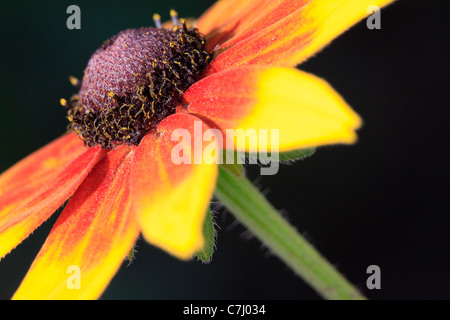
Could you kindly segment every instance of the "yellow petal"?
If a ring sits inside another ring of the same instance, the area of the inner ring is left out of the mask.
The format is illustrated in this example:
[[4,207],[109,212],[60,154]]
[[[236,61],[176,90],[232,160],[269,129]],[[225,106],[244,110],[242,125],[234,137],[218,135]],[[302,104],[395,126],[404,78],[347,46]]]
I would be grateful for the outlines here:
[[[258,82],[258,95],[259,101],[250,114],[239,123],[237,127],[247,130],[252,128],[257,130],[266,128],[269,123],[271,128],[279,129],[279,144],[280,151],[284,151],[336,143],[354,143],[357,138],[355,131],[361,124],[361,120],[334,89],[322,79],[308,73],[292,69],[272,68],[262,73]],[[260,143],[258,144],[259,148],[271,148],[269,139],[266,146]]]
[[394,1],[392,0],[284,0],[266,8],[270,12],[264,12],[255,19],[247,21],[245,15],[241,17],[241,21],[233,21],[233,25],[226,25],[215,31],[213,35],[209,37],[212,46],[218,44],[223,52],[214,59],[205,71],[205,75],[209,75],[235,67],[246,65],[260,65],[295,66],[303,62],[316,53],[349,28],[372,13],[370,9],[374,6],[382,7]]
[[396,0],[316,0],[311,2],[310,7],[305,12],[305,21],[312,21],[316,29],[310,43],[305,46],[304,49],[286,59],[282,64],[292,66],[297,65],[316,53],[348,29],[372,13],[372,11],[367,9],[377,6],[381,8],[395,1]]
[[9,252],[28,236],[57,210],[73,193],[82,182],[94,165],[104,156],[105,152],[98,147],[94,148],[86,148],[76,134],[66,134],[22,160],[0,176],[0,259]]
[[95,299],[100,296],[124,260],[139,234],[139,230],[130,198],[129,181],[129,173],[132,166],[132,153],[127,146],[121,146],[110,152],[96,166],[77,190],[61,214],[26,276],[13,298],[18,299]]
[[[181,259],[189,259],[198,251],[203,248],[204,242],[202,230],[206,211],[214,190],[218,171],[216,163],[195,162],[192,158],[191,150],[196,150],[194,142],[197,138],[201,142],[204,131],[208,128],[199,118],[186,114],[175,114],[161,121],[157,135],[149,134],[141,141],[135,156],[135,167],[131,182],[135,206],[137,214],[144,238],[149,242],[163,249]],[[172,152],[181,142],[185,147],[184,152],[189,153],[188,157],[190,160],[184,163],[172,160]],[[171,141],[172,133],[179,129],[184,130],[192,139]],[[201,125],[200,130],[196,132],[194,122]],[[203,150],[201,146],[199,150],[201,154]]]
[[[234,129],[236,149],[248,151],[259,151],[263,148],[269,150],[278,147],[280,151],[285,151],[329,144],[344,143],[354,143],[357,138],[355,131],[362,123],[359,117],[327,82],[311,74],[294,69],[275,67],[247,66],[224,71],[203,79],[192,86],[185,94],[183,98],[189,112],[201,115],[208,118],[220,127],[228,140],[227,129]],[[257,132],[259,139],[243,139],[251,131]],[[278,128],[279,140],[269,138],[272,132],[276,133]],[[260,135],[261,131],[267,133],[267,139]]]

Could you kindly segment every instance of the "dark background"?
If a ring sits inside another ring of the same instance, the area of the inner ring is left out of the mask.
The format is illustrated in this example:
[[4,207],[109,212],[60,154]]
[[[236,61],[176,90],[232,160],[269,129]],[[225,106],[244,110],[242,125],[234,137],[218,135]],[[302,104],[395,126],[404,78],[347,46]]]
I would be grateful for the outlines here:
[[[320,148],[313,157],[291,165],[281,166],[278,175],[258,178],[257,185],[267,192],[267,197],[330,261],[371,299],[450,299],[450,280],[448,180],[448,90],[448,25],[443,3],[400,0],[381,12],[381,30],[368,30],[364,20],[300,67],[329,81],[364,119],[364,126],[359,132],[360,140],[355,146],[333,146]],[[80,78],[90,56],[103,41],[123,29],[152,25],[152,14],[158,12],[167,20],[169,8],[175,8],[184,16],[198,16],[212,4],[213,0],[179,1],[158,1],[2,1],[0,7],[0,171],[4,171],[18,160],[57,137],[66,129],[65,110],[58,104],[61,97],[70,97],[75,91],[66,79],[70,75]],[[221,211],[215,217],[220,227],[216,251],[210,265],[196,261],[182,262],[140,240],[136,260],[128,268],[125,263],[104,294],[103,299],[319,299],[317,295],[274,256],[269,254],[256,239],[252,239],[230,214]],[[56,215],[0,262],[0,299],[9,299],[20,283],[55,220]],[[367,267],[373,264],[380,266],[382,274],[382,289],[372,291],[365,289]],[[82,30],[68,30],[66,9],[72,3],[81,7]],[[249,167],[251,177],[255,178],[259,168]]]

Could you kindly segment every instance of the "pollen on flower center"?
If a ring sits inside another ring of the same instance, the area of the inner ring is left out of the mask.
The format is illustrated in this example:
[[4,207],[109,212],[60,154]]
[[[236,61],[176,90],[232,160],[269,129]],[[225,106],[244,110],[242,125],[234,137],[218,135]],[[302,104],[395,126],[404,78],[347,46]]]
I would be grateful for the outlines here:
[[206,41],[199,33],[197,29],[188,29],[185,24],[169,30],[161,28],[145,28],[125,30],[105,42],[92,56],[85,71],[79,94],[72,97],[65,105],[68,110],[69,130],[78,134],[88,146],[99,145],[103,148],[113,148],[122,144],[139,144],[140,140],[163,119],[174,112],[184,92],[198,79],[210,61],[212,55],[205,50]]

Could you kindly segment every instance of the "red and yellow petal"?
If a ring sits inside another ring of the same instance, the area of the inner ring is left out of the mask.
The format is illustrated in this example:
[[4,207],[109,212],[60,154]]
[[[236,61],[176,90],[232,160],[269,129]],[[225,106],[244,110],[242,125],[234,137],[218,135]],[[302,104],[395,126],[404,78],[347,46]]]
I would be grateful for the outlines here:
[[[268,7],[257,19],[245,20],[245,16],[238,22],[229,22],[242,26],[233,31],[232,36],[228,35],[220,45],[220,49],[227,49],[214,59],[205,72],[208,75],[238,66],[254,64],[264,65],[295,66],[312,56],[349,28],[372,13],[367,9],[373,5],[381,7],[393,2],[394,0],[286,0],[277,2],[276,6]],[[226,26],[222,26],[223,34],[230,34]],[[219,38],[217,34],[212,38]]]
[[218,1],[203,14],[199,18],[196,23],[196,27],[204,34],[207,36],[208,44],[208,49],[213,49],[216,45],[221,44],[238,34],[249,26],[252,22],[259,21],[272,8],[278,5],[277,1],[269,0],[224,0],[222,1]]
[[84,179],[95,164],[104,156],[105,152],[99,148],[86,148],[76,134],[67,134],[32,154],[12,167],[0,176],[0,258],[4,256],[22,241],[49,217],[69,198]]
[[132,205],[129,183],[129,174],[133,164],[133,152],[128,146],[121,146],[110,152],[96,165],[92,172],[79,187],[60,216],[22,283],[13,298],[18,299],[94,299],[100,296],[118,269],[139,235],[139,229]]
[[255,5],[259,4],[262,1],[254,0],[219,0],[206,11],[197,19],[196,26],[201,32],[205,34],[209,34],[222,27],[227,24],[234,24],[232,21],[236,22],[242,19],[244,14],[247,12],[251,12]]
[[[277,67],[247,66],[218,73],[203,79],[191,86],[185,94],[183,98],[189,112],[203,116],[214,122],[226,136],[227,141],[233,137],[226,133],[227,129],[232,129],[236,137],[235,142],[235,149],[248,151],[275,150],[284,151],[328,144],[343,143],[354,143],[357,138],[355,131],[361,124],[360,118],[331,86],[323,80],[313,75],[294,69]],[[278,130],[279,140],[265,139],[260,133],[266,133],[271,136],[272,130]],[[247,130],[254,130],[259,138],[246,140]]]
[[166,118],[159,124],[157,133],[147,135],[140,143],[135,155],[135,166],[131,181],[132,190],[138,219],[144,238],[151,243],[182,259],[189,259],[203,247],[204,241],[202,231],[203,221],[214,190],[218,171],[216,161],[206,161],[202,152],[207,146],[202,141],[203,134],[209,128],[200,119],[188,114],[175,114]]
[[224,48],[228,48],[238,43],[275,24],[284,19],[306,5],[308,1],[306,0],[286,0],[282,1],[269,1],[269,3],[264,6],[264,10],[257,16],[254,19],[241,21],[240,28],[226,41],[220,44],[222,49]]

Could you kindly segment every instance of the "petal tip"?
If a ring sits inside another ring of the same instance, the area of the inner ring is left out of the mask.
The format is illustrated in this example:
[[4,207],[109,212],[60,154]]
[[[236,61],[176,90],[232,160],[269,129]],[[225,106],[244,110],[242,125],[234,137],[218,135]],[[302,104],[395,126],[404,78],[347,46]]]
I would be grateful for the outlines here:
[[176,241],[160,235],[150,233],[145,230],[142,230],[143,238],[148,242],[164,250],[164,251],[181,260],[190,260],[197,252],[203,248],[204,242],[203,236],[200,231],[200,233],[194,232],[190,235],[197,235],[190,238],[191,239],[187,239]]

